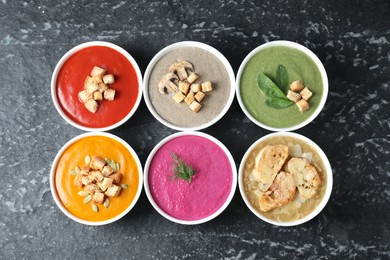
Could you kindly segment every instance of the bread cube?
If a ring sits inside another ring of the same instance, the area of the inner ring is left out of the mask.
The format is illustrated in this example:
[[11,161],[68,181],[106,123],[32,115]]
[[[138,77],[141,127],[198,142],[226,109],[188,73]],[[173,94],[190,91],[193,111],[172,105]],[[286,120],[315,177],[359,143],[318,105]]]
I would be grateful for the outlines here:
[[84,190],[91,194],[94,194],[96,192],[101,192],[101,191],[98,185],[93,183],[89,184],[84,187]]
[[193,101],[190,106],[189,106],[191,110],[197,113],[200,109],[201,109],[202,105],[196,101]]
[[287,97],[290,100],[296,103],[297,102],[301,99],[301,95],[300,94],[290,90],[288,90]]
[[98,83],[98,88],[99,92],[103,93],[105,90],[109,89],[109,88],[105,83],[101,82],[102,83]]
[[73,185],[77,187],[81,188],[83,185],[82,181],[83,175],[79,174],[78,173],[75,177],[74,182],[73,180]]
[[213,90],[211,81],[207,81],[201,84],[202,90],[202,92],[208,92]]
[[78,97],[80,101],[84,103],[90,99],[91,99],[91,94],[89,93],[85,90],[82,90],[84,91],[80,91],[78,94]]
[[95,91],[92,96],[94,97],[92,98],[96,101],[99,101],[103,100],[103,96],[101,92],[99,91]]
[[95,100],[91,99],[88,100],[88,101],[84,103],[85,106],[87,110],[93,113],[97,113],[96,112],[98,109],[98,104]]
[[301,80],[299,80],[292,82],[290,85],[290,89],[295,92],[299,92],[300,91],[304,88],[304,86]]
[[179,91],[183,93],[185,95],[187,94],[190,86],[190,84],[186,82],[182,81],[180,81],[179,84]]
[[90,84],[85,86],[85,91],[89,94],[91,94],[99,89],[99,85],[96,83],[92,83]]
[[122,188],[121,187],[116,185],[113,185],[109,187],[105,193],[106,196],[111,197],[118,196],[120,193]]
[[92,197],[92,201],[98,204],[103,204],[105,195],[103,194],[105,193],[99,192],[95,192]]
[[185,98],[186,97],[182,92],[178,91],[175,95],[172,96],[174,100],[178,103],[182,102]]
[[309,109],[309,105],[307,101],[303,99],[299,100],[296,104],[298,107],[301,113],[302,113]]
[[118,173],[120,172],[112,174],[108,177],[112,179],[113,179],[113,183],[115,184],[119,184],[122,178],[122,173]]
[[194,96],[197,101],[200,102],[202,101],[205,95],[203,92],[199,91],[200,92],[197,92],[195,96]]
[[106,191],[113,183],[113,179],[109,178],[104,178],[102,182],[97,182],[98,185],[102,191]]
[[111,175],[114,171],[112,167],[108,165],[107,165],[105,166],[104,166],[101,172],[104,177],[107,177]]
[[87,175],[89,176],[82,176],[81,183],[82,181],[82,184],[86,186],[87,185],[93,183],[95,179],[94,178],[92,175]]
[[192,92],[190,92],[186,97],[184,100],[189,106],[194,100],[194,93]]
[[113,89],[106,89],[104,92],[104,99],[107,100],[111,101],[114,100],[115,96],[115,92],[117,92]]
[[197,93],[197,92],[202,90],[201,85],[199,83],[196,83],[192,84],[190,88],[191,88],[191,92]]
[[196,73],[192,73],[188,76],[187,80],[189,84],[191,84],[196,81],[199,77]]
[[95,65],[90,74],[92,76],[101,76],[101,77],[105,74],[106,70],[100,67],[96,66]]
[[94,178],[95,180],[101,182],[104,178],[103,174],[99,171],[91,171],[90,173]]
[[84,166],[84,168],[83,166],[80,172],[80,174],[86,176],[90,174],[90,172],[89,174],[90,168],[88,166]]
[[307,100],[305,101],[310,100],[308,99],[312,96],[312,92],[306,87],[300,92],[300,94],[304,100]]
[[115,82],[114,77],[114,75],[112,74],[106,74],[108,75],[104,75],[103,78],[103,82],[106,84],[113,84]]
[[106,164],[106,162],[103,158],[96,156],[94,156],[91,160],[90,165],[89,163],[90,168],[96,171],[97,170],[101,172],[102,172],[103,169]]

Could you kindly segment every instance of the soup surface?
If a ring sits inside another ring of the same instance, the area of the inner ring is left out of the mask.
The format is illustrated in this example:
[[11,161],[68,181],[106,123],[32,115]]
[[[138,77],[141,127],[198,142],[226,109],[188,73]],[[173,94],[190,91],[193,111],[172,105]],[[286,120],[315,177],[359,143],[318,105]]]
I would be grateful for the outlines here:
[[[151,195],[158,206],[167,214],[175,218],[183,220],[197,220],[205,218],[211,215],[219,209],[226,201],[230,193],[232,185],[232,170],[229,159],[223,150],[215,143],[203,137],[189,135],[191,136],[180,136],[169,141],[158,150],[151,161],[148,178]],[[196,171],[190,183],[184,179],[174,178],[172,154],[173,152]]]
[[[314,210],[320,203],[325,193],[327,180],[326,177],[325,167],[321,158],[314,148],[299,139],[291,137],[273,137],[261,143],[252,150],[244,165],[242,180],[243,181],[245,193],[252,206],[261,214],[270,219],[284,222],[297,220],[303,218]],[[312,165],[316,167],[318,173],[321,179],[321,184],[316,194],[313,198],[307,199],[302,198],[297,189],[293,199],[288,203],[278,208],[265,212],[260,211],[260,207],[259,205],[260,199],[263,193],[260,189],[260,184],[253,175],[253,171],[255,164],[255,159],[258,154],[265,146],[271,144],[300,145],[303,153],[313,153]]]
[[[101,136],[86,137],[77,141],[68,147],[60,157],[55,170],[55,186],[57,194],[61,202],[66,209],[75,216],[81,219],[91,221],[98,221],[107,220],[117,216],[127,209],[134,199],[137,193],[139,181],[139,171],[135,159],[123,145],[117,141],[107,137]],[[127,189],[122,189],[120,195],[116,197],[110,198],[110,204],[107,209],[102,205],[98,205],[100,212],[95,212],[91,210],[91,203],[83,203],[84,197],[77,194],[81,189],[73,185],[75,176],[69,173],[77,166],[80,168],[85,165],[85,159],[86,155],[93,156],[98,156],[104,158],[109,158],[120,164],[120,171],[123,175],[121,183],[129,185]]]

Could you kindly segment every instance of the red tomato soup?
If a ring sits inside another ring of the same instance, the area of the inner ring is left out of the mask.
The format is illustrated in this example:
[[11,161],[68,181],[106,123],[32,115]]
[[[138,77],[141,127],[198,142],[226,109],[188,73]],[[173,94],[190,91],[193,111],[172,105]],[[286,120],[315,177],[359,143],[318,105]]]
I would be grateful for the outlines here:
[[[85,127],[98,128],[106,127],[115,124],[124,118],[131,110],[135,104],[140,91],[139,84],[136,72],[134,68],[127,58],[117,51],[109,47],[101,46],[93,46],[82,49],[70,56],[60,69],[57,79],[57,97],[61,108],[66,115],[73,121]],[[104,100],[99,102],[99,108],[95,114],[88,111],[78,97],[78,93],[84,89],[84,82],[94,66],[98,66],[107,70],[106,74],[113,74],[115,78],[115,82],[109,86],[116,91],[115,98],[113,101]]]

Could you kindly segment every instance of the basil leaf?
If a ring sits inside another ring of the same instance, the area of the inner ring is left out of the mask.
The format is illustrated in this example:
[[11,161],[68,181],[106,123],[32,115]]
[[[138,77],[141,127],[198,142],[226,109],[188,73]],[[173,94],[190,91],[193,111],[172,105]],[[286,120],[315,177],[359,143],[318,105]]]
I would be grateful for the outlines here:
[[256,77],[258,87],[259,87],[263,94],[270,98],[275,98],[286,99],[288,100],[284,94],[275,84],[269,77],[264,74],[264,73],[261,72],[257,74],[257,79]]
[[283,66],[283,65],[279,64],[276,71],[276,79],[275,79],[277,86],[281,89],[283,93],[287,93],[288,87],[289,77],[287,69]]
[[285,108],[291,106],[294,102],[290,100],[286,99],[276,98],[271,98],[266,100],[266,104],[270,107],[275,108]]

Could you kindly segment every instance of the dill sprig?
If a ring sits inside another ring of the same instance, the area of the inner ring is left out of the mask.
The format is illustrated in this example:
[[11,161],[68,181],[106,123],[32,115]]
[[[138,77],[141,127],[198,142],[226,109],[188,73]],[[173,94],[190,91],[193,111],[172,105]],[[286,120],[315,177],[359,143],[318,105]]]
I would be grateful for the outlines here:
[[179,178],[184,180],[190,183],[192,178],[196,172],[191,166],[187,164],[180,158],[174,153],[171,154],[173,160],[172,165],[173,163],[174,167],[173,169],[174,175],[172,179]]

